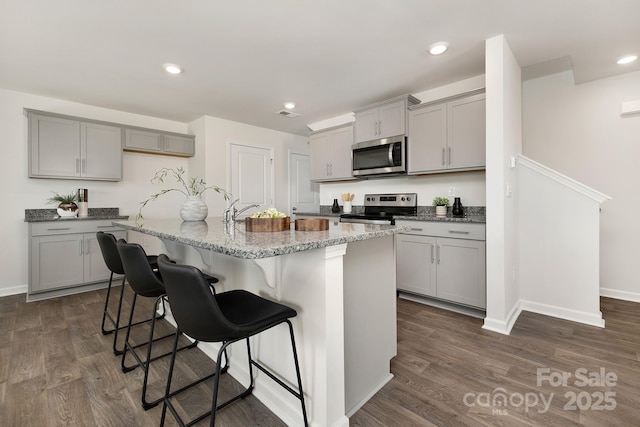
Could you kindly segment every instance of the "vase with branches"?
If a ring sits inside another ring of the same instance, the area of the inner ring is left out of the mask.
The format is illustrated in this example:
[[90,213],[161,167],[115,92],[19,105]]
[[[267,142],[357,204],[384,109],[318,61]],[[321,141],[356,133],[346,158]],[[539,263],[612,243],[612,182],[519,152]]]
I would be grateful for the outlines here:
[[208,208],[205,202],[201,200],[201,195],[208,190],[212,190],[222,195],[225,200],[229,200],[230,196],[225,190],[216,185],[207,185],[206,181],[200,177],[185,177],[185,171],[183,167],[173,168],[164,167],[156,172],[151,182],[157,186],[172,178],[178,186],[164,189],[156,193],[150,195],[147,199],[140,203],[140,209],[135,219],[143,219],[142,210],[149,203],[170,192],[179,192],[185,195],[187,199],[183,204],[180,211],[181,216],[184,221],[200,221],[205,219],[208,214]]

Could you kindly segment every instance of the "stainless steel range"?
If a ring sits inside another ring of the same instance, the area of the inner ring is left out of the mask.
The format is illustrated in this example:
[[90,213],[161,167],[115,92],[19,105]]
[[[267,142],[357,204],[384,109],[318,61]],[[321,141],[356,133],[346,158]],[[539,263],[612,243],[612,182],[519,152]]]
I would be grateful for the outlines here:
[[364,199],[364,214],[344,214],[340,215],[340,222],[391,225],[395,224],[393,215],[417,215],[417,193],[401,193],[399,194],[365,194]]

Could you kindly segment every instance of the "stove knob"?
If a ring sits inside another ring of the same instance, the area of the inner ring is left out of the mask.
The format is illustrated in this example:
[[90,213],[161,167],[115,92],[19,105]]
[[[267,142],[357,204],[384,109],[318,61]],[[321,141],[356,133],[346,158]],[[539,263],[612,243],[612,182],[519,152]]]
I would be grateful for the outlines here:
[[366,198],[367,201],[371,201],[371,198],[369,197]]
[[409,196],[408,195],[406,199],[408,202],[411,201],[411,197]]
[[401,201],[404,202],[405,201],[405,197],[401,197]]

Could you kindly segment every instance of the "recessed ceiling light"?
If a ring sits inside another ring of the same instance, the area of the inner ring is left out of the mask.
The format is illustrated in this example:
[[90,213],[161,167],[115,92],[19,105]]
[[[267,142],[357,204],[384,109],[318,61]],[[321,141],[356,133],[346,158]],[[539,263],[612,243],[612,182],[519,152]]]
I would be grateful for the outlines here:
[[617,62],[617,64],[621,65],[628,64],[637,60],[639,56],[635,55],[627,55],[627,56],[620,58]]
[[293,102],[285,102],[284,105],[284,107],[288,109],[292,109],[295,108],[296,104]]
[[448,49],[448,43],[446,42],[439,42],[432,44],[429,48],[429,53],[432,55],[440,55],[447,51]]
[[171,74],[178,74],[182,73],[182,68],[179,66],[175,64],[169,63],[163,64],[163,66],[164,70]]

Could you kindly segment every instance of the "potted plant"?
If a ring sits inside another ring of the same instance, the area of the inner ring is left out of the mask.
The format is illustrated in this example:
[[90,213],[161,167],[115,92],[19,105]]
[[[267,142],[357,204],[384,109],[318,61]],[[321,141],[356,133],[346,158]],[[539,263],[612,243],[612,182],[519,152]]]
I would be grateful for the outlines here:
[[433,199],[433,204],[436,208],[436,216],[441,217],[445,217],[447,214],[447,208],[449,205],[449,199],[445,197],[442,197],[438,196]]
[[171,177],[178,184],[177,187],[164,189],[151,195],[142,202],[138,213],[135,219],[143,219],[142,210],[148,203],[169,192],[176,191],[185,195],[186,199],[180,210],[180,215],[183,221],[202,221],[208,216],[208,208],[205,202],[201,199],[201,195],[209,189],[223,195],[225,200],[229,200],[229,194],[223,189],[215,185],[207,185],[203,178],[198,178],[184,177],[185,171],[183,167],[173,168],[167,168],[166,167],[157,171],[151,181],[154,185],[164,183],[167,177]]
[[77,199],[77,193],[73,192],[69,194],[60,194],[53,191],[54,195],[48,199],[48,204],[57,204],[57,211],[58,215],[62,218],[66,218],[75,217],[78,212],[78,207],[75,203]]

